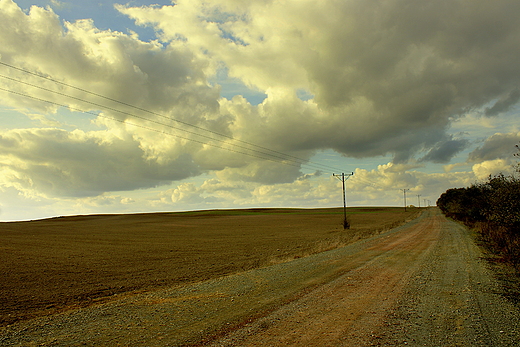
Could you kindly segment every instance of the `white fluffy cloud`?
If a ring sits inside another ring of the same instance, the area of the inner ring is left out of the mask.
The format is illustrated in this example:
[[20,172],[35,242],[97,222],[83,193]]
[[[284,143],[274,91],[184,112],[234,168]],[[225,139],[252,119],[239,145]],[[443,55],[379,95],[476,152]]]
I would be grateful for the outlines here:
[[[446,139],[445,129],[453,119],[464,115],[465,110],[481,106],[498,99],[490,112],[494,114],[508,109],[518,101],[517,88],[520,77],[516,64],[520,27],[515,15],[520,8],[517,1],[507,0],[491,3],[487,1],[421,2],[410,0],[376,1],[287,1],[279,2],[251,1],[244,3],[230,0],[206,1],[180,0],[175,5],[158,8],[129,8],[121,6],[119,10],[144,25],[151,25],[161,32],[161,39],[175,45],[180,42],[193,46],[201,58],[224,64],[232,76],[267,93],[267,103],[272,106],[267,118],[284,137],[275,139],[277,144],[302,137],[291,132],[300,128],[304,140],[298,143],[299,148],[332,148],[347,155],[360,157],[393,153],[396,162],[409,160],[418,150],[438,145]],[[290,110],[276,104],[302,88],[316,97],[310,102]]]
[[110,191],[132,190],[138,187],[152,187],[174,180],[178,180],[199,174],[198,168],[188,155],[180,155],[165,163],[160,164],[153,160],[147,160],[138,142],[129,139],[108,135],[104,132],[98,133],[85,133],[79,130],[68,132],[57,129],[34,129],[30,130],[13,130],[0,134],[0,163],[3,174],[2,185],[15,187],[21,191],[33,191],[52,196],[94,196]]
[[[430,188],[430,196],[503,168],[501,150],[519,136],[513,133],[493,136],[469,155],[473,171],[424,174],[413,163],[450,163],[454,157],[475,144],[462,133],[449,134],[450,124],[479,108],[484,118],[496,119],[516,108],[519,98],[520,70],[516,64],[520,51],[519,1],[513,0],[464,0],[460,1],[372,0],[365,1],[291,0],[280,1],[180,0],[169,6],[115,6],[124,15],[156,31],[158,40],[143,42],[136,34],[97,29],[94,21],[87,19],[71,22],[63,21],[49,8],[34,7],[25,12],[12,0],[0,1],[0,104],[41,123],[24,129],[4,128],[0,135],[1,187],[44,199],[80,197],[86,206],[112,205],[122,208],[136,205],[159,208],[165,204],[201,206],[270,204],[312,206],[328,204],[337,199],[337,179],[302,175],[309,159],[322,150],[334,150],[349,159],[391,155],[392,162],[371,170],[358,169],[348,183],[352,199],[362,204],[384,196],[387,201],[399,201],[392,195],[401,188],[408,187],[418,194]],[[225,100],[216,76],[224,74],[253,90],[268,96],[257,106],[240,95]],[[91,128],[74,129],[52,117],[67,110],[88,112],[83,116],[92,122]],[[119,196],[119,192],[149,188],[164,185],[168,192],[144,199]],[[203,174],[212,176],[202,184],[174,182]],[[34,72],[29,74],[11,66]]]
[[501,174],[511,174],[513,170],[512,166],[510,161],[502,159],[496,159],[494,160],[488,160],[481,163],[475,164],[472,169],[475,175],[478,180],[486,180],[490,176]]
[[[334,177],[326,176],[304,175],[293,182],[274,184],[261,184],[250,182],[225,181],[217,179],[210,179],[199,185],[191,183],[183,183],[165,194],[171,194],[172,201],[180,206],[196,208],[235,207],[268,206],[297,206],[302,207],[337,206],[342,203],[342,191],[341,182]],[[346,192],[348,205],[379,205],[383,200],[386,204],[399,205],[403,204],[403,188],[409,189],[410,204],[418,205],[419,201],[417,195],[420,195],[420,205],[424,204],[423,198],[434,204],[439,195],[449,188],[466,186],[472,184],[481,173],[489,174],[485,167],[477,168],[475,172],[468,171],[428,174],[418,171],[419,166],[388,163],[371,170],[357,169],[354,173],[346,182]],[[495,168],[487,167],[493,171]]]

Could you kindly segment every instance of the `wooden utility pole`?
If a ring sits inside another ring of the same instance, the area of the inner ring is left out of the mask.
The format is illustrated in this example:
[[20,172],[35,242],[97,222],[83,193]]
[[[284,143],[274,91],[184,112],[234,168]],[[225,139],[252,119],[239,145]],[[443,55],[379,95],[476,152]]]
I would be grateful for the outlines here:
[[353,172],[349,174],[342,173],[341,175],[337,175],[333,173],[333,176],[338,178],[341,182],[342,180],[343,192],[344,212],[344,221],[343,223],[344,229],[348,229],[350,226],[347,220],[346,207],[346,200],[345,181],[351,176],[355,174]]
[[418,207],[420,208],[421,207],[420,204],[420,196],[422,195],[417,195],[418,199]]
[[403,191],[404,195],[404,210],[406,213],[406,191],[410,189],[400,189]]

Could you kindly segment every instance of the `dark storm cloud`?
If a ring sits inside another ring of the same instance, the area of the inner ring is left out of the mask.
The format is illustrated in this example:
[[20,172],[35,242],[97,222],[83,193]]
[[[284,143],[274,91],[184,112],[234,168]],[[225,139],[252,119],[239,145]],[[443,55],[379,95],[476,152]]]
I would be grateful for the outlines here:
[[520,141],[520,133],[511,133],[507,134],[496,134],[487,139],[482,146],[473,151],[469,155],[469,162],[480,162],[488,160],[501,159],[513,159],[513,154],[518,152],[516,146]]
[[498,100],[491,108],[486,108],[485,113],[486,116],[495,116],[501,113],[506,112],[520,100],[520,89],[515,89],[504,99]]
[[428,161],[436,163],[447,163],[457,154],[463,150],[469,145],[469,141],[466,139],[454,139],[450,138],[445,141],[439,143],[433,148],[420,161]]

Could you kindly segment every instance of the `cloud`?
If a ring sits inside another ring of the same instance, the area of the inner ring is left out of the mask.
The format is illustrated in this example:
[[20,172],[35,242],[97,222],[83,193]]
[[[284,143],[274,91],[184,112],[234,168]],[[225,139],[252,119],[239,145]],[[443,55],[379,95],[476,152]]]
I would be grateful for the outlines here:
[[[88,111],[101,109],[99,105],[120,109],[125,112],[104,111],[116,119],[128,119],[126,112],[136,114],[136,110],[123,107],[121,103],[112,103],[110,99],[137,106],[151,112],[146,115],[154,119],[153,113],[159,113],[195,124],[206,122],[205,117],[218,111],[219,89],[209,85],[203,72],[206,62],[196,59],[189,50],[181,47],[164,47],[156,42],[143,42],[134,37],[108,30],[104,31],[97,29],[91,20],[81,20],[73,23],[65,22],[63,27],[58,17],[50,10],[33,6],[27,15],[11,0],[1,0],[0,5],[0,40],[2,44],[0,51],[2,62],[17,66],[63,83],[59,84],[3,66],[1,71],[12,79],[3,79],[2,84],[11,90],[28,94],[32,96]],[[22,105],[45,112],[55,112],[58,106],[36,100],[3,93],[2,102],[11,105]],[[28,83],[62,93],[57,94],[29,86]],[[106,98],[95,97],[84,91],[92,91]],[[80,88],[71,88],[66,85],[72,85]],[[64,94],[74,97],[68,99]],[[212,124],[203,124],[210,128]]]
[[478,180],[486,180],[490,176],[496,175],[501,173],[507,175],[513,173],[513,168],[510,161],[502,159],[496,159],[494,160],[489,160],[473,165],[472,169],[475,175]]
[[469,146],[469,140],[465,139],[454,139],[450,135],[444,142],[440,142],[425,155],[420,161],[430,161],[436,163],[447,163],[457,154]]
[[[250,207],[267,206],[318,207],[342,206],[342,184],[334,176],[320,176],[306,177],[287,183],[263,184],[252,182],[239,182],[222,178],[218,179],[212,178],[198,185],[191,183],[184,183],[164,194],[172,197],[175,203],[184,208],[188,206],[192,208]],[[429,174],[417,171],[418,166],[388,163],[371,170],[356,169],[353,176],[346,181],[347,206],[372,205],[394,205],[401,206],[403,202],[403,195],[401,189],[405,188],[409,189],[410,203],[418,204],[417,195],[421,195],[421,206],[424,203],[422,199],[427,199],[434,203],[439,196],[448,188],[468,186],[477,180],[476,172],[481,176],[486,169],[480,168],[475,171],[465,171]]]
[[491,107],[485,109],[485,116],[495,116],[501,113],[506,112],[520,100],[520,89],[514,89],[511,93],[504,98],[499,100]]
[[498,159],[505,159],[511,162],[513,158],[513,154],[518,152],[515,146],[520,143],[520,133],[510,133],[504,134],[498,133],[485,140],[484,144],[470,153],[468,158],[471,163],[476,163]]
[[420,195],[420,203],[423,207],[424,199],[430,200],[433,205],[441,194],[450,188],[469,186],[477,180],[473,171],[466,171],[439,173],[426,173],[415,170],[418,168],[411,165],[397,165],[393,163],[388,163],[371,170],[357,169],[352,177],[347,181],[348,193],[349,199],[356,205],[377,205],[379,201],[384,201],[386,205],[397,205],[399,206],[403,204],[403,194],[401,189],[409,189],[407,195],[410,199],[408,202],[418,206],[419,203],[417,195]]
[[[200,58],[224,64],[230,76],[241,80],[244,84],[266,92],[268,98],[260,108],[269,106],[264,125],[275,124],[277,132],[286,135],[275,139],[272,144],[282,146],[295,138],[291,134],[298,128],[302,141],[295,145],[300,148],[332,148],[348,156],[361,157],[394,154],[396,162],[404,162],[424,147],[439,148],[445,140],[445,130],[451,121],[464,115],[466,110],[484,105],[492,100],[504,98],[502,110],[515,102],[520,73],[515,66],[519,48],[513,43],[520,39],[519,23],[513,14],[520,5],[513,0],[502,0],[492,5],[486,1],[434,2],[426,4],[412,0],[320,2],[286,1],[282,3],[258,1],[244,3],[228,0],[215,1],[211,3],[180,0],[175,5],[156,8],[117,7],[120,11],[134,19],[140,24],[153,26],[161,35],[161,39],[173,45],[182,43],[194,48]],[[310,102],[292,101],[296,108],[286,111],[280,99],[286,100],[289,95],[297,95],[302,89],[315,96]]]
[[[420,184],[405,165],[427,150],[424,160],[447,163],[468,144],[462,139],[454,139],[446,132],[451,122],[464,116],[468,111],[496,102],[487,112],[489,116],[507,111],[518,101],[520,24],[516,17],[520,4],[514,0],[441,2],[419,2],[414,0],[368,1],[286,1],[282,2],[219,0],[178,0],[173,6],[116,7],[139,24],[154,27],[159,40],[144,43],[137,36],[96,28],[92,19],[64,23],[52,10],[34,6],[26,13],[10,0],[0,0],[0,61],[37,73],[30,74],[0,65],[0,86],[16,93],[0,92],[1,103],[43,119],[64,109],[88,111],[87,117],[95,119],[100,131],[67,130],[55,122],[52,128],[3,131],[1,168],[5,173],[3,185],[50,196],[101,196],[107,192],[155,187],[212,171],[219,183],[205,185],[214,188],[215,198],[229,198],[244,204],[248,189],[260,203],[270,201],[267,192],[281,200],[282,191],[315,201],[329,201],[331,195],[323,194],[325,182],[315,189],[306,185],[313,180],[302,179],[302,168],[317,151],[332,149],[348,157],[362,158],[391,154],[393,163],[364,176],[380,179],[384,187]],[[221,97],[221,86],[211,82],[224,70],[231,79],[268,96],[256,106],[240,95],[227,99]],[[178,187],[176,201],[208,202],[203,192]],[[488,158],[489,145],[475,151],[472,158]],[[321,198],[302,194],[306,188]],[[302,159],[289,159],[285,153]],[[59,84],[38,75],[58,80]],[[31,99],[14,93],[29,94]]]
[[180,202],[184,204],[188,204],[199,203],[203,202],[204,198],[200,194],[200,190],[192,183],[183,183],[172,191],[171,199],[173,203],[178,203]]
[[50,0],[51,4],[57,8],[58,8],[66,6],[63,2],[56,0]]
[[79,130],[69,132],[58,129],[31,129],[27,130],[11,130],[0,133],[0,167],[4,173],[2,185],[15,187],[21,191],[32,191],[51,196],[94,196],[110,191],[120,191],[151,187],[200,174],[199,169],[188,154],[181,154],[176,157],[171,156],[168,162],[160,163],[152,159],[148,159],[137,141],[128,138],[120,138],[104,131],[86,133]]

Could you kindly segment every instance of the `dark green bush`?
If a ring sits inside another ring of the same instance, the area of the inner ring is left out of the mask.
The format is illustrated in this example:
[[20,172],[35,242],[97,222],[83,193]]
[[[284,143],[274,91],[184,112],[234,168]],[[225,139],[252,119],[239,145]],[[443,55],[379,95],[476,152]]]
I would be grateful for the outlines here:
[[505,176],[501,174],[496,176],[490,176],[487,182],[473,185],[467,188],[450,189],[443,193],[437,201],[437,205],[446,216],[462,222],[478,231],[491,248],[517,267],[520,265],[520,180],[513,176]]

